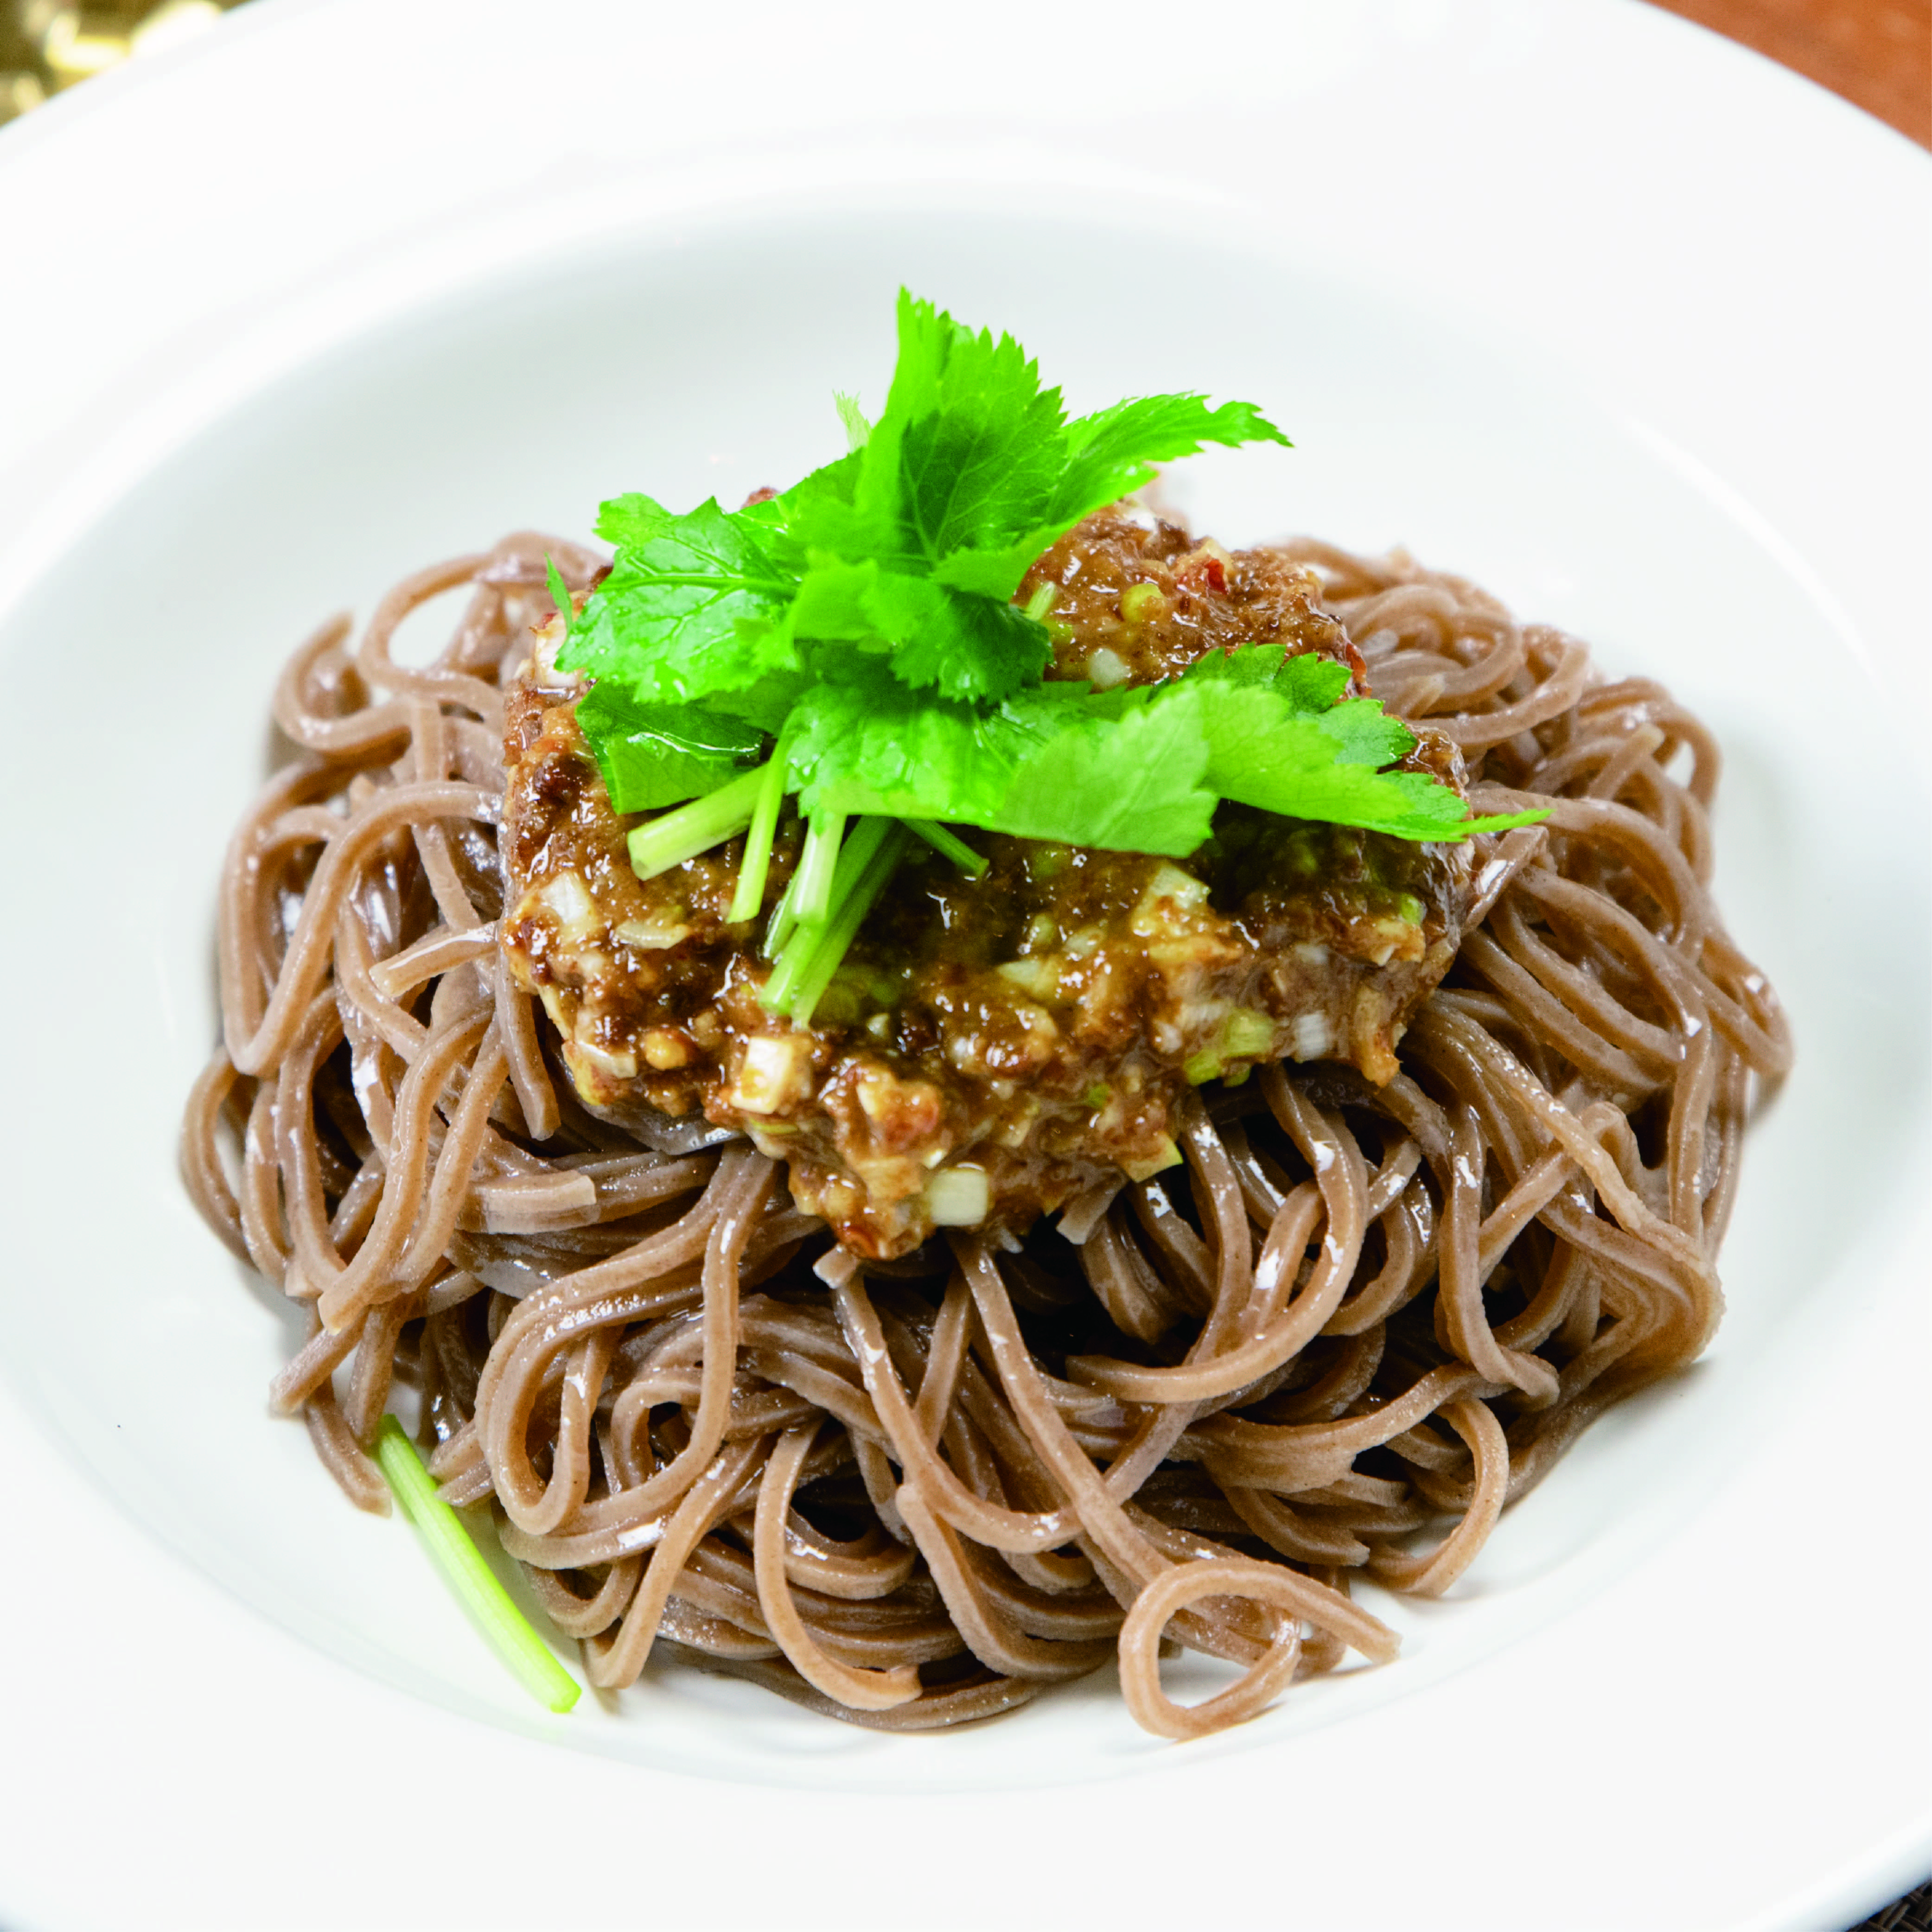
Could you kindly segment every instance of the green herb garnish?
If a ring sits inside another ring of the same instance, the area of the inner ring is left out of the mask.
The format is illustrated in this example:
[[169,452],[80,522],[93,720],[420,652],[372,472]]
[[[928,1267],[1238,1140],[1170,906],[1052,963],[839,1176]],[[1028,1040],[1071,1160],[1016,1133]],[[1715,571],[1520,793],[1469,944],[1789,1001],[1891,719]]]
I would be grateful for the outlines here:
[[503,1588],[453,1510],[444,1502],[416,1448],[394,1416],[385,1414],[378,1428],[376,1460],[391,1488],[422,1535],[430,1555],[452,1592],[482,1629],[499,1655],[530,1693],[554,1712],[566,1713],[578,1700],[581,1688],[559,1662]]
[[610,573],[569,624],[559,665],[596,680],[578,716],[619,812],[681,805],[631,834],[632,862],[645,877],[745,834],[732,919],[752,920],[760,909],[782,796],[796,794],[808,828],[796,872],[768,932],[766,1006],[804,1022],[857,927],[849,895],[874,898],[905,842],[868,826],[896,819],[970,871],[985,862],[948,827],[961,825],[1064,844],[1185,856],[1205,841],[1220,800],[1423,841],[1454,840],[1532,821],[1539,813],[1474,818],[1456,791],[1425,774],[1388,770],[1414,748],[1414,736],[1373,699],[1344,699],[1345,667],[1264,644],[1213,655],[1162,685],[1106,692],[1042,676],[1051,659],[1048,595],[1020,609],[1010,602],[1034,560],[1084,518],[1150,481],[1159,464],[1216,445],[1288,441],[1252,404],[1181,394],[1137,398],[1072,421],[1013,339],[970,330],[903,291],[898,300],[898,360],[884,411],[871,424],[850,397],[836,399],[851,449],[776,497],[728,512],[710,500],[681,515],[640,494],[606,501],[596,527],[616,550]]

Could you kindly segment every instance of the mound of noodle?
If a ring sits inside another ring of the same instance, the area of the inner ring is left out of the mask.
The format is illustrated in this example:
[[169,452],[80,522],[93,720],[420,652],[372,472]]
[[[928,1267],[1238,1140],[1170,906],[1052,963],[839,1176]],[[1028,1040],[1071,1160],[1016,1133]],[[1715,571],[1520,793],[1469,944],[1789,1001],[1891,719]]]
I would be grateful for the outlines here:
[[[450,1502],[496,1508],[502,1542],[600,1687],[630,1684],[659,1648],[861,1724],[910,1729],[987,1717],[1115,1660],[1130,1710],[1150,1731],[1186,1737],[1252,1715],[1297,1677],[1395,1653],[1394,1634],[1351,1598],[1351,1580],[1435,1595],[1468,1568],[1507,1503],[1536,1484],[1592,1417],[1698,1354],[1720,1312],[1715,1266],[1748,1114],[1790,1057],[1774,993],[1726,936],[1708,892],[1717,751],[1705,728],[1652,682],[1598,680],[1584,648],[1451,577],[1300,542],[1391,711],[1448,732],[1468,759],[1478,812],[1551,806],[1549,825],[1478,842],[1476,914],[1450,976],[1418,1012],[1386,1088],[1336,1065],[1273,1066],[1243,1087],[1200,1088],[1181,1123],[1185,1168],[1088,1198],[1004,1250],[966,1232],[896,1263],[860,1265],[794,1207],[772,1162],[701,1121],[667,1120],[645,1146],[580,1108],[496,950],[503,688],[546,616],[545,552],[581,587],[598,560],[567,544],[524,535],[414,576],[387,598],[358,644],[339,620],[298,651],[277,686],[274,717],[296,751],[236,829],[220,888],[222,1046],[194,1090],[184,1136],[184,1171],[208,1222],[302,1310],[308,1335],[272,1385],[353,1501],[383,1510],[388,1491],[365,1451],[398,1382],[418,1392],[422,1440]],[[388,641],[410,610],[467,584],[467,610],[433,664],[398,666]],[[1236,1665],[1230,1688],[1190,1708],[1166,1696],[1157,1668],[1164,1640]]]

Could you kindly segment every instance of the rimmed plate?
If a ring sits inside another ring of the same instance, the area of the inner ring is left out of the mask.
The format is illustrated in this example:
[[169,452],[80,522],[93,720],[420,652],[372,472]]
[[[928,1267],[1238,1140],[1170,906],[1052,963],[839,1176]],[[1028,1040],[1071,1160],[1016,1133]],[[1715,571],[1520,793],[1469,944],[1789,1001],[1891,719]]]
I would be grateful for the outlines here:
[[[37,285],[0,308],[0,367],[22,372],[0,416],[0,645],[16,706],[0,786],[10,828],[1,1450],[11,1503],[0,1911],[10,1924],[981,1924],[1089,1914],[1166,1923],[1208,1905],[1325,1926],[1841,1925],[1932,1864],[1916,1382],[1924,1358],[1926,884],[1916,542],[1928,523],[1926,260],[1932,166],[1894,136],[1768,65],[1634,3],[1212,6],[1187,16],[999,4],[942,20],[863,4],[679,20],[621,6],[268,0],[176,58],[92,86],[0,136],[0,228]],[[356,1518],[261,1401],[281,1320],[194,1223],[172,1176],[172,1124],[212,1033],[208,944],[216,854],[263,763],[268,683],[301,633],[419,562],[532,524],[580,532],[598,496],[640,484],[674,501],[787,478],[834,446],[829,391],[880,385],[900,281],[1021,334],[1083,406],[1143,388],[1202,386],[1270,405],[1298,448],[1201,460],[1174,479],[1201,525],[1236,540],[1304,528],[1372,548],[1400,542],[1592,638],[1607,666],[1664,675],[1714,720],[1730,757],[1720,828],[1723,903],[1792,1006],[1800,1070],[1752,1149],[1726,1270],[1732,1313],[1705,1364],[1594,1431],[1443,1604],[1406,1612],[1403,1660],[1311,1687],[1240,1732],[1182,1751],[1141,1738],[1097,1682],[957,1738],[882,1740],[813,1720],[738,1687],[674,1673],[557,1722],[519,1702],[395,1526]]]

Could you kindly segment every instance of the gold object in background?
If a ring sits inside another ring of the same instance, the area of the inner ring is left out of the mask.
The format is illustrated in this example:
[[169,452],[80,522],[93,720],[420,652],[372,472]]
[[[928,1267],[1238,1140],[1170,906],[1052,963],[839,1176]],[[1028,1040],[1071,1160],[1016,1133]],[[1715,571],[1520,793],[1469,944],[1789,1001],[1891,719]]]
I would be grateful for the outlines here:
[[67,0],[0,0],[0,124],[38,105],[50,94],[131,58],[164,50],[207,28],[236,0],[105,0],[80,5]]

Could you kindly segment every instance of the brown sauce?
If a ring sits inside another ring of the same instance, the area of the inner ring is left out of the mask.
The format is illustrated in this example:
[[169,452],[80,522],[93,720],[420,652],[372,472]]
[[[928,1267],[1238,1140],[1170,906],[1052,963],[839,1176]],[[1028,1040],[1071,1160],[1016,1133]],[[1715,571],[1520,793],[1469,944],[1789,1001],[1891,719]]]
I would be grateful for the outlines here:
[[[737,1127],[788,1166],[794,1196],[865,1253],[889,1258],[959,1219],[1016,1232],[1097,1181],[1145,1177],[1172,1161],[1178,1102],[1191,1084],[1243,1078],[1261,1061],[1337,1059],[1385,1082],[1406,1020],[1454,956],[1468,890],[1467,853],[1328,825],[1298,824],[1224,803],[1209,842],[1185,862],[969,832],[989,867],[974,880],[921,847],[902,862],[806,1029],[771,1016],[760,1006],[762,922],[726,924],[741,846],[735,841],[645,883],[629,868],[624,835],[639,820],[614,814],[568,701],[525,688],[510,705],[506,816],[511,888],[502,940],[514,973],[546,1006],[572,1080],[585,1102],[619,1118],[639,1106]],[[1154,518],[1117,509],[1091,519],[1042,557],[1018,597],[1054,584],[1055,675],[1091,677],[1098,652],[1108,681],[1153,681],[1229,644],[1272,640],[1344,662],[1364,689],[1361,661],[1307,574],[1270,551],[1221,552]],[[774,852],[767,910],[796,865],[802,828],[788,813]],[[1425,743],[1418,758],[1454,776],[1453,749]]]

